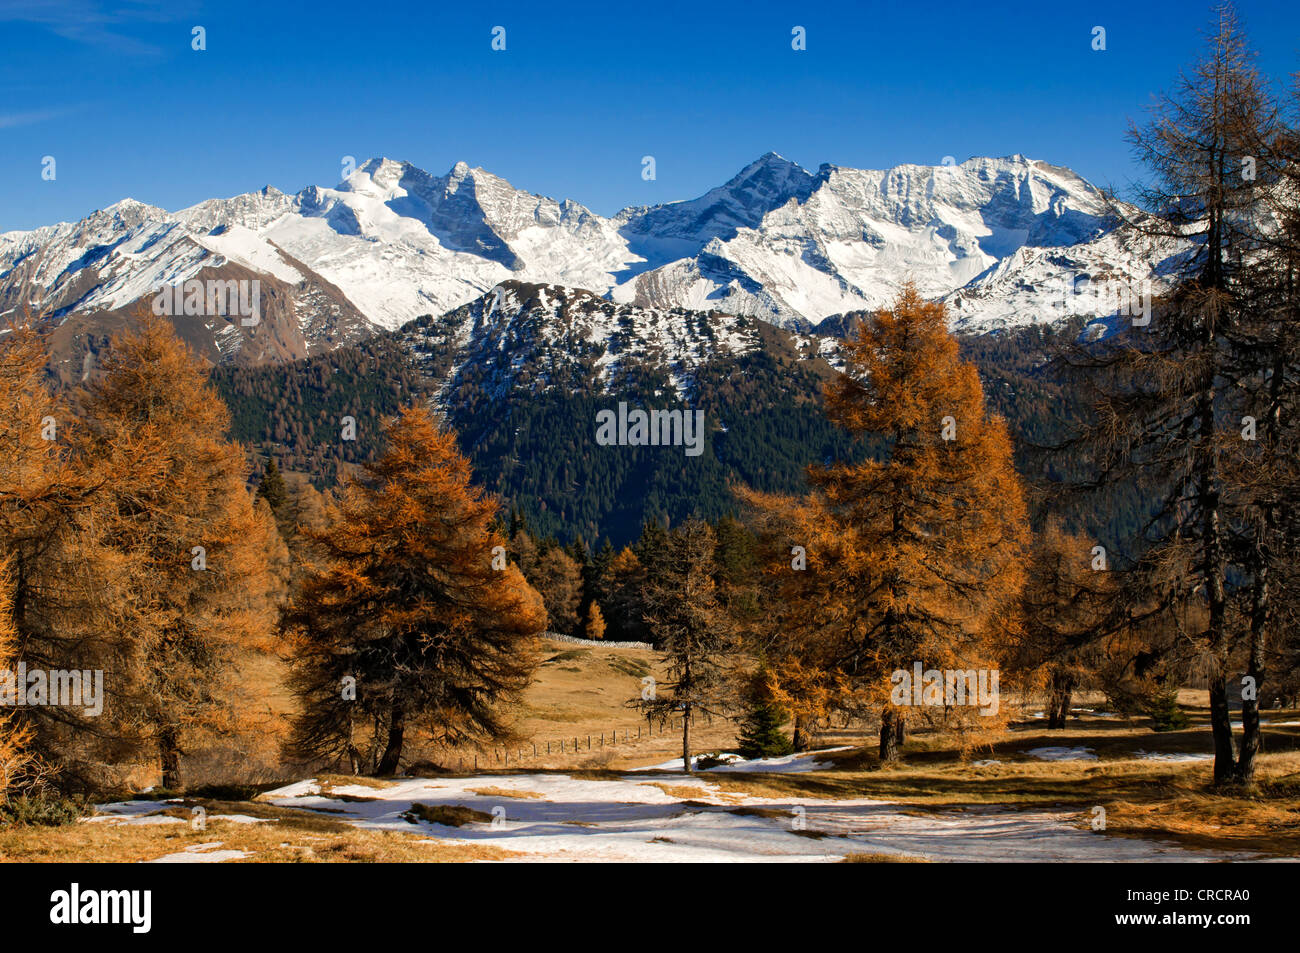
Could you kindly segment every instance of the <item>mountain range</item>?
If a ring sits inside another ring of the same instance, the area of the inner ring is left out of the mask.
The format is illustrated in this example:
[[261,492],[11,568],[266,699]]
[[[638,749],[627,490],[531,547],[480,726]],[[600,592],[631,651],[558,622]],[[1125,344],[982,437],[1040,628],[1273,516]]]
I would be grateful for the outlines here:
[[932,166],[906,165],[878,172],[824,164],[814,173],[770,152],[699,198],[599,215],[577,203],[529,193],[482,169],[458,163],[442,177],[385,157],[368,160],[334,188],[309,187],[291,196],[272,187],[171,212],[126,198],[77,222],[0,234],[0,316],[29,311],[54,317],[70,349],[110,330],[160,286],[200,278],[260,280],[262,320],[253,328],[221,315],[175,320],[182,333],[213,362],[253,365],[318,355],[426,315],[439,316],[463,307],[509,281],[568,288],[646,313],[679,310],[750,317],[793,331],[837,330],[848,313],[881,306],[910,278],[924,294],[948,302],[955,330],[978,333],[1060,320],[1066,313],[1060,292],[1066,279],[1112,277],[1131,283],[1158,276],[1180,247],[1142,247],[1115,227],[1114,206],[1101,191],[1068,169],[1016,155]]

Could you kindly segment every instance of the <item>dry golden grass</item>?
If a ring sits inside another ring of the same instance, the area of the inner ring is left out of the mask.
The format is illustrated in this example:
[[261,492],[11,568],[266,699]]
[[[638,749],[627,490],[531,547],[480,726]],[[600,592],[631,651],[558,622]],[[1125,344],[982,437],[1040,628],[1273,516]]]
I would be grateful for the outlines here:
[[711,795],[703,787],[684,785],[678,785],[656,782],[645,782],[643,786],[655,787],[672,797],[685,800],[706,798]]
[[507,859],[516,853],[491,846],[440,840],[414,830],[411,834],[361,829],[323,815],[255,803],[222,804],[215,802],[206,805],[211,813],[218,810],[269,818],[263,823],[232,822],[210,814],[205,830],[191,830],[189,811],[172,808],[160,813],[183,814],[183,823],[142,825],[113,821],[82,822],[58,828],[28,827],[0,830],[0,862],[136,862],[152,860],[200,845],[220,842],[220,850],[240,850],[250,855],[236,862],[454,862]]
[[384,779],[361,775],[348,775],[323,773],[316,775],[315,779],[321,792],[327,794],[332,794],[336,788],[352,786],[359,786],[379,790],[387,789],[393,786],[392,782]]
[[928,863],[927,858],[909,855],[901,855],[881,853],[851,853],[844,856],[840,862],[845,863]]
[[459,805],[431,805],[414,802],[405,814],[412,822],[423,821],[447,826],[460,827],[472,823],[490,823],[494,820],[492,814]]
[[[454,772],[473,772],[477,754],[477,771],[607,769],[616,770],[681,757],[681,729],[666,730],[648,724],[628,702],[640,697],[643,676],[650,675],[661,681],[666,677],[657,653],[641,649],[583,646],[543,639],[534,681],[525,692],[521,703],[507,712],[517,740],[485,751],[441,751],[422,747],[418,740],[409,746],[408,759],[413,763],[428,762]],[[696,751],[703,752],[726,750],[735,744],[735,725],[721,718],[697,721],[691,730]]]
[[540,799],[545,797],[539,792],[524,790],[503,788],[498,786],[487,787],[470,789],[471,793],[482,796],[522,799]]

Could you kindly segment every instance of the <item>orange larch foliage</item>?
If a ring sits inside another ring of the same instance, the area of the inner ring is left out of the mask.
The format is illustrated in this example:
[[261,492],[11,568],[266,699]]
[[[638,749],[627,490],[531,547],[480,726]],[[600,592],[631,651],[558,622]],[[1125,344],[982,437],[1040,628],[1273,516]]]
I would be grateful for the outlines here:
[[246,485],[248,467],[243,449],[226,438],[229,422],[227,408],[207,382],[206,367],[180,341],[169,324],[145,314],[135,329],[114,338],[102,363],[103,374],[85,386],[79,398],[86,429],[80,450],[105,487],[106,501],[84,528],[98,548],[96,559],[117,561],[118,594],[112,648],[105,674],[107,703],[99,731],[155,752],[165,788],[181,785],[181,755],[200,734],[231,736],[248,727],[249,706],[241,688],[240,665],[249,653],[269,649],[281,584],[269,568],[272,558],[283,564],[283,547],[268,509],[258,510]]
[[[387,452],[344,487],[338,503],[327,510],[325,527],[308,535],[324,559],[307,570],[282,621],[295,655],[294,684],[302,706],[290,753],[305,760],[346,761],[354,772],[364,765],[384,774],[397,771],[411,729],[439,747],[486,743],[509,735],[502,711],[526,687],[535,665],[534,640],[543,630],[547,615],[541,599],[507,557],[504,538],[493,528],[498,502],[471,485],[470,462],[457,450],[455,433],[441,428],[426,408],[404,411],[387,430]],[[364,753],[354,734],[360,725],[373,726],[372,752]],[[356,691],[344,690],[348,679]]]
[[[778,590],[779,631],[767,659],[789,696],[781,700],[797,714],[814,717],[831,707],[879,709],[882,713],[881,754],[888,761],[896,757],[905,711],[891,701],[891,674],[921,662],[924,669],[997,669],[999,653],[998,612],[1014,601],[1022,584],[1027,517],[1022,490],[1012,465],[1012,445],[1003,421],[987,412],[976,369],[961,361],[941,303],[925,301],[909,284],[893,304],[862,323],[843,348],[847,372],[826,389],[828,418],[877,444],[865,461],[810,468],[811,496],[802,499],[746,492],[763,516],[769,532],[788,547],[768,572]],[[803,547],[807,568],[795,568],[795,546]]]

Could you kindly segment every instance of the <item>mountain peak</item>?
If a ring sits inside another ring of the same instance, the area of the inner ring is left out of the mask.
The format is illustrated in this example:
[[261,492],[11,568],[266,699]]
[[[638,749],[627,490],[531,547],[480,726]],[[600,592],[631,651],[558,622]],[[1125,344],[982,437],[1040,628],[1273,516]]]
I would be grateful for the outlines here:
[[760,177],[768,178],[774,182],[801,183],[813,176],[796,163],[787,159],[775,152],[769,151],[748,164],[723,187],[730,187],[734,184],[746,184]]

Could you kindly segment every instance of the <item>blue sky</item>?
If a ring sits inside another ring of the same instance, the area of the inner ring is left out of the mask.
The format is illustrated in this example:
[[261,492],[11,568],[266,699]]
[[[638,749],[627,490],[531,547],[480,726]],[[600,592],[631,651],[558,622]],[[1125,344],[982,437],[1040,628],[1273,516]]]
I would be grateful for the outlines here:
[[[1140,2],[714,3],[489,4],[205,2],[197,0],[0,0],[0,231],[78,218],[127,196],[171,209],[272,184],[288,192],[339,181],[343,156],[403,158],[438,174],[460,159],[502,175],[519,188],[575,200],[605,215],[627,206],[695,197],[770,149],[813,169],[823,162],[867,168],[1018,152],[1071,167],[1097,183],[1122,186],[1138,174],[1122,137],[1127,122],[1198,52],[1211,4],[1197,0]],[[1267,73],[1279,78],[1300,69],[1300,4],[1278,0],[1243,0],[1237,5]],[[656,157],[657,179],[641,179],[641,156]],[[791,50],[791,29],[806,28],[807,50]],[[506,27],[506,51],[491,50],[494,26]],[[1093,27],[1106,28],[1106,51],[1091,50]],[[195,25],[206,28],[206,51],[190,48]],[[57,160],[55,181],[41,179],[42,158]]]

